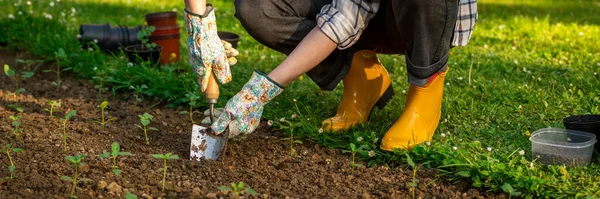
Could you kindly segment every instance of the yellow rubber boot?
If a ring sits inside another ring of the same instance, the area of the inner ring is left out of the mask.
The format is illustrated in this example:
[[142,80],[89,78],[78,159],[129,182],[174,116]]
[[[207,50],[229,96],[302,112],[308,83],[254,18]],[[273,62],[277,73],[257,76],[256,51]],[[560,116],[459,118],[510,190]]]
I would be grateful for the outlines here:
[[431,140],[440,120],[444,84],[444,80],[448,70],[447,68],[446,72],[438,73],[437,77],[433,77],[425,87],[421,87],[410,85],[408,94],[404,110],[400,118],[386,133],[382,140],[380,147],[382,150],[392,151],[396,148],[403,149],[408,149],[417,144]]
[[391,84],[391,78],[386,70],[379,61],[374,51],[366,50],[361,50],[354,54],[350,70],[347,75],[343,80],[344,88],[342,99],[335,116],[322,121],[323,129],[333,131],[346,130],[356,124],[366,122],[368,119],[371,111],[375,105],[382,107],[386,104],[394,93]]

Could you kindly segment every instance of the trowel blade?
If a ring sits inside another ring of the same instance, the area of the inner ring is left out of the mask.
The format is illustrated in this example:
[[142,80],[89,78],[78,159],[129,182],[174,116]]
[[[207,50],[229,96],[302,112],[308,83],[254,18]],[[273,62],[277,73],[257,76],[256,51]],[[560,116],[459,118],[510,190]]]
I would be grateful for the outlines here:
[[225,146],[227,139],[225,134],[217,135],[213,134],[211,128],[197,125],[193,125],[192,130],[191,144],[190,151],[190,160],[200,161],[202,158],[212,160],[217,160],[221,154]]

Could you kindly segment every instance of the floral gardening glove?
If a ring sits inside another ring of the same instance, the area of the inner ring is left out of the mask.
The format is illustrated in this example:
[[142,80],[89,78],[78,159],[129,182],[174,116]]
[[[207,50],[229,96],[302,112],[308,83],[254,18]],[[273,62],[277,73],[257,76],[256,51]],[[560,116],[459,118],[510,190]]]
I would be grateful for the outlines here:
[[251,78],[237,94],[229,100],[224,109],[223,112],[211,127],[216,134],[220,134],[224,132],[227,127],[229,127],[229,137],[232,138],[240,134],[247,134],[253,132],[258,127],[264,106],[271,100],[282,92],[283,92],[283,88],[264,73],[260,71],[255,71]]
[[210,5],[207,4],[208,14],[204,15],[199,15],[191,12],[186,9],[184,11],[186,26],[188,33],[188,46],[191,60],[191,64],[194,68],[198,75],[198,83],[201,87],[201,91],[205,91],[207,87],[209,78],[211,73],[214,73],[217,79],[221,84],[225,84],[231,81],[232,78],[230,69],[230,65],[235,64],[236,61],[234,57],[239,54],[237,50],[233,49],[229,43],[220,40],[217,34],[217,27],[215,19],[214,11]]

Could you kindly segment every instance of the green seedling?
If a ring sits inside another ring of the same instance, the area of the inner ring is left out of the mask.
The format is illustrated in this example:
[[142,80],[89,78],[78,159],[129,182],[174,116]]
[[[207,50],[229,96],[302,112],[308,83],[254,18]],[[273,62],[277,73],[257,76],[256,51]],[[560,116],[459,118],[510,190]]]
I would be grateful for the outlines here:
[[69,119],[73,117],[76,113],[76,110],[70,110],[72,111],[68,111],[67,115],[62,119],[63,129],[63,151],[66,152],[68,148],[67,145],[67,137],[68,139],[66,132],[66,126]]
[[54,52],[54,56],[56,61],[56,69],[53,70],[51,69],[44,70],[43,72],[54,72],[56,75],[56,79],[53,83],[52,81],[52,85],[57,86],[59,86],[62,82],[61,78],[60,77],[60,73],[63,71],[67,71],[71,69],[72,68],[67,68],[61,69],[61,62],[62,60],[66,60],[67,56],[67,55],[64,50],[65,49],[59,48],[58,50]]
[[105,84],[106,80],[112,78],[108,76],[107,71],[107,70],[102,67],[101,68],[97,70],[95,75],[91,78],[93,79],[95,84],[97,84],[93,87],[96,89],[98,89],[98,97],[101,98],[102,98],[102,94],[103,92],[108,90],[108,87],[105,87]]
[[9,104],[8,107],[9,107],[16,111],[18,115],[22,114],[24,111],[24,109],[20,107],[19,107],[15,104]]
[[16,167],[14,163],[10,154],[12,152],[16,153],[24,151],[24,149],[20,148],[14,148],[13,149],[12,144],[8,143],[10,144],[5,145],[5,152],[8,157],[10,164],[9,168],[8,166],[9,172],[9,177],[7,177],[7,179],[12,180],[13,178],[14,171],[16,168]]
[[296,150],[294,148],[294,144],[302,144],[302,141],[300,140],[294,140],[294,132],[295,128],[300,127],[301,127],[302,124],[300,122],[294,123],[283,118],[280,120],[280,124],[279,128],[282,129],[289,129],[290,133],[290,137],[288,138],[280,139],[283,140],[289,140],[290,142],[290,155],[292,155],[296,154]]
[[142,94],[144,89],[148,89],[148,88],[145,84],[140,86],[134,86],[132,84],[129,88],[129,89],[134,91],[133,94],[133,95],[136,100],[135,102],[137,107],[138,102],[139,103],[141,103],[143,102],[143,98]]
[[12,127],[13,125],[12,131],[15,136],[21,135],[19,134],[23,132],[23,129],[19,126],[21,126],[21,121],[20,123],[21,116],[19,115],[14,116],[14,115],[9,116],[9,117],[12,121]]
[[244,183],[242,182],[238,182],[240,183],[231,183],[231,187],[225,186],[220,186],[218,189],[224,192],[232,192],[234,196],[234,198],[238,199],[240,194],[243,193],[247,193],[251,195],[256,195],[257,193],[256,191],[249,187],[245,187]]
[[111,152],[107,152],[100,155],[98,156],[101,158],[107,158],[112,156],[113,162],[113,167],[112,165],[113,170],[112,170],[114,174],[118,176],[121,174],[121,170],[118,168],[116,159],[117,159],[118,156],[129,156],[132,154],[129,152],[121,152],[120,146],[118,142],[113,142],[111,146]]
[[18,96],[21,93],[25,92],[25,89],[19,87],[19,82],[20,80],[29,78],[33,76],[34,74],[34,72],[23,72],[20,74],[19,74],[10,68],[10,66],[6,64],[4,64],[4,73],[8,76],[14,79],[15,83],[15,92],[14,96],[16,100]]
[[420,167],[416,166],[414,162],[408,153],[405,153],[405,155],[407,159],[407,163],[412,167],[413,171],[412,182],[409,183],[409,185],[411,188],[412,199],[413,198],[415,198],[415,190],[418,185],[417,174],[417,172],[419,168]]
[[102,126],[102,130],[104,129],[105,125],[109,122],[113,120],[115,120],[115,118],[111,118],[107,120],[105,120],[105,109],[108,107],[109,103],[108,101],[104,101],[98,106],[101,110],[101,121],[99,122]]
[[43,111],[48,112],[49,112],[51,118],[52,116],[53,118],[53,113],[56,112],[60,112],[60,110],[55,110],[55,107],[61,107],[61,104],[56,101],[52,100],[48,101],[45,103],[47,104],[51,107],[48,109],[49,108],[44,108]]
[[142,125],[142,126],[137,125],[135,126],[144,130],[144,132],[147,146],[148,144],[149,146],[149,139],[147,134],[147,130],[157,131],[159,129],[157,129],[153,127],[148,127],[149,124],[153,118],[153,116],[147,113],[142,114],[144,115],[138,115],[139,118]]
[[142,43],[142,50],[146,50],[146,48],[151,49],[153,49],[157,47],[157,44],[153,43],[150,43],[149,37],[151,34],[151,33],[155,31],[155,27],[153,26],[146,26],[141,29],[141,30],[137,32],[137,38],[139,38]]
[[65,159],[74,166],[75,170],[74,176],[73,177],[65,176],[61,176],[60,179],[64,181],[71,182],[73,183],[72,188],[70,194],[70,198],[78,198],[74,194],[76,187],[77,183],[80,182],[89,182],[93,180],[86,178],[79,178],[79,167],[84,165],[84,162],[82,162],[86,155],[84,154],[79,154],[81,155],[71,156],[66,156]]
[[163,173],[162,188],[162,192],[164,192],[165,188],[166,175],[167,171],[167,160],[174,160],[179,159],[179,156],[177,155],[172,155],[172,153],[167,153],[165,154],[152,154],[152,157],[163,160],[164,164],[163,169],[162,167]]
[[31,66],[37,63],[36,67],[33,69],[35,70],[45,62],[42,60],[28,60],[20,59],[16,59],[15,62],[18,63],[24,64],[27,68],[28,71],[31,71]]
[[189,107],[189,111],[181,111],[180,114],[188,114],[191,122],[193,124],[195,124],[195,122],[193,119],[193,114],[196,112],[192,109],[198,106],[198,101],[200,98],[199,96],[192,92],[190,92],[185,96],[187,97],[189,101],[188,103]]
[[128,192],[125,197],[127,199],[138,199],[137,195],[133,194],[129,192]]
[[351,161],[352,171],[354,171],[354,168],[357,167],[361,166],[360,164],[356,164],[355,161],[355,156],[357,153],[361,153],[364,152],[365,148],[369,146],[365,145],[361,145],[358,149],[354,143],[350,143],[349,145],[349,149],[351,150],[342,150],[343,153],[351,153],[352,158]]

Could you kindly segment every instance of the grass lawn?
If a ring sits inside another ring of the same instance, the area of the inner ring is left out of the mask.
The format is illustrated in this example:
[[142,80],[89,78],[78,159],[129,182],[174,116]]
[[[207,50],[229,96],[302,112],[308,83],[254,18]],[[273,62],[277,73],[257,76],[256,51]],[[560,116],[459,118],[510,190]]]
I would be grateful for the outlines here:
[[[564,1],[538,0],[534,1],[483,0],[478,3],[479,20],[469,46],[452,49],[449,64],[450,70],[447,77],[441,123],[432,142],[418,146],[411,150],[390,153],[379,150],[379,140],[402,112],[408,86],[403,56],[379,56],[393,78],[396,95],[384,109],[374,111],[369,123],[355,127],[347,132],[334,134],[319,131],[321,121],[335,114],[342,92],[341,84],[334,92],[321,92],[307,76],[296,81],[286,88],[285,92],[266,107],[263,120],[273,120],[277,127],[281,117],[299,125],[294,131],[294,136],[329,147],[348,149],[350,143],[367,148],[359,157],[369,165],[380,164],[394,166],[406,166],[408,156],[418,164],[438,169],[447,178],[470,181],[474,186],[493,191],[504,191],[512,195],[531,198],[548,197],[568,198],[579,197],[600,198],[600,161],[585,167],[543,166],[536,163],[530,152],[529,133],[544,127],[562,127],[562,118],[575,114],[600,113],[600,19],[600,0]],[[183,25],[183,1],[115,0],[63,0],[51,6],[49,0],[32,1],[30,5],[20,0],[0,0],[0,42],[9,42],[8,48],[27,51],[48,61],[56,61],[55,52],[62,48],[67,54],[68,59],[62,59],[60,63],[82,78],[89,79],[98,86],[100,92],[131,92],[130,85],[147,85],[146,95],[167,100],[175,106],[186,106],[185,93],[198,91],[188,64],[185,34],[182,34],[182,62],[164,68],[129,67],[123,54],[106,55],[95,49],[81,49],[77,41],[79,24],[106,23],[134,26],[143,24],[145,13],[174,10],[179,11],[179,24]],[[286,57],[261,45],[250,37],[235,18],[232,1],[216,1],[218,30],[237,32],[243,36],[239,49],[238,63],[231,68],[235,79],[229,84],[221,86],[221,98],[218,106],[222,107],[230,97],[237,93],[255,69],[270,71]],[[186,69],[187,73],[177,74],[174,69]],[[369,150],[376,152],[374,158],[367,155]]]

